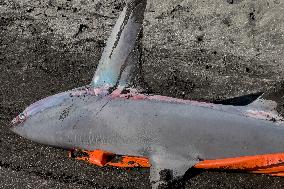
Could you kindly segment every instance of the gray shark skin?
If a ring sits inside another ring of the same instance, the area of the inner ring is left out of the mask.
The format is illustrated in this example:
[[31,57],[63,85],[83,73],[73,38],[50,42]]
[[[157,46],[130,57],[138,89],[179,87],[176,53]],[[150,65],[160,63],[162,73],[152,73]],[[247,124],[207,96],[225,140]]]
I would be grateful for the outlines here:
[[[175,177],[181,176],[201,159],[216,159],[284,152],[284,128],[281,121],[277,122],[251,117],[247,112],[254,111],[259,111],[251,106],[240,107],[198,103],[194,101],[164,100],[159,96],[147,96],[143,99],[129,99],[112,94],[105,96],[96,95],[92,92],[78,93],[71,91],[50,97],[24,110],[25,119],[12,128],[14,132],[33,141],[66,149],[78,148],[89,150],[100,149],[118,154],[149,157],[151,161],[151,181],[158,181],[159,172],[164,169],[169,169],[173,171]],[[44,107],[45,104],[52,104],[52,107]]]
[[66,149],[72,149],[76,148],[88,150],[99,149],[117,154],[149,157],[151,162],[150,177],[153,189],[161,185],[160,171],[166,169],[173,170],[173,177],[181,177],[190,168],[202,160],[218,159],[284,152],[284,130],[283,117],[275,111],[276,103],[272,100],[264,99],[265,95],[260,97],[255,101],[247,106],[236,106],[206,103],[154,95],[141,94],[131,87],[139,64],[138,55],[139,37],[142,31],[143,16],[146,5],[146,0],[130,0],[122,12],[109,39],[94,77],[90,86],[82,87],[45,98],[31,105],[12,121],[11,130],[17,134],[36,142]]

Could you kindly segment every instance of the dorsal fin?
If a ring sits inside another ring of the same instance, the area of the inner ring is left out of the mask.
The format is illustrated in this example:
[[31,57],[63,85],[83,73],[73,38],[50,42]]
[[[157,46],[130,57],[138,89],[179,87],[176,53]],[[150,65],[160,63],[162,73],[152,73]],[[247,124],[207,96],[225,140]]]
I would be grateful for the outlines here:
[[95,74],[91,84],[93,88],[105,87],[110,88],[116,88],[118,84],[127,85],[132,77],[131,75],[137,67],[139,63],[137,53],[140,53],[138,49],[139,42],[142,30],[142,27],[147,0],[129,0],[126,6],[121,13],[116,23],[108,40]]
[[274,86],[272,87],[260,96],[254,101],[250,104],[247,106],[254,107],[264,110],[273,111],[277,111],[282,112],[284,107],[283,108],[284,100],[284,82],[282,83],[278,83]]
[[283,118],[284,112],[284,81],[283,83],[279,83],[277,84],[273,87],[268,90],[259,97],[254,101],[251,104],[247,105],[247,111],[248,115],[262,119],[268,119],[275,122],[280,122],[284,125],[284,116]]

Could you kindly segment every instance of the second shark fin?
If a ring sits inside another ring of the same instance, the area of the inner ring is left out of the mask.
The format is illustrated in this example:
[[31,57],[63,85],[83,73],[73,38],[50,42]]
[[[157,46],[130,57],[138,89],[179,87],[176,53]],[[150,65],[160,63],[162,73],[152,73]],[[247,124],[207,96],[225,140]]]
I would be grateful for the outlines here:
[[142,27],[147,0],[129,0],[126,6],[121,13],[116,23],[108,40],[95,74],[91,84],[93,88],[98,88],[102,87],[107,88],[115,88],[119,85],[127,85],[130,81],[131,75],[139,65],[139,58],[137,54],[139,53],[138,47],[139,43],[141,37]]
[[264,93],[254,101],[245,107],[247,107],[247,109],[246,114],[251,117],[259,118],[260,119],[264,119],[279,123],[284,124],[284,119],[283,117],[284,113],[283,108],[284,110],[284,83],[280,83],[266,92]]
[[[159,146],[154,146],[156,147],[152,147],[152,153],[150,156],[151,167],[150,168],[150,179],[152,186],[153,189],[159,188],[160,187],[164,185],[168,185],[173,180],[182,178],[187,171],[188,170],[198,163],[199,161],[197,153],[189,152],[190,153],[184,152],[188,155],[181,156],[176,154],[177,153],[172,153],[168,152],[166,148]],[[168,172],[168,174],[164,175],[165,172]]]

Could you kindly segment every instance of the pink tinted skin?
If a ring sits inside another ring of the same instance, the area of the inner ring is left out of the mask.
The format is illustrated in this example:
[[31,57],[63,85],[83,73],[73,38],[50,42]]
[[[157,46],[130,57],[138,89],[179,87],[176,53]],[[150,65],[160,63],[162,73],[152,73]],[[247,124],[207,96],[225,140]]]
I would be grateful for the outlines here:
[[114,99],[115,98],[119,98],[135,100],[154,100],[166,102],[172,102],[186,104],[190,104],[203,107],[211,108],[216,107],[216,105],[212,103],[203,102],[190,100],[186,100],[175,98],[165,96],[157,95],[150,95],[138,93],[136,89],[129,89],[129,92],[127,93],[122,94],[122,90],[118,89],[114,90],[111,94],[108,95],[108,86],[104,86],[102,87],[93,89],[89,88],[84,88],[86,89],[76,91],[72,91],[71,94],[73,96],[89,95],[102,96],[107,96]]
[[187,100],[170,97],[166,96],[156,95],[140,94],[136,89],[130,88],[127,89],[127,93],[122,93],[123,91],[119,87],[110,94],[108,95],[109,86],[105,86],[93,89],[89,88],[85,88],[85,89],[72,92],[71,95],[75,96],[88,95],[86,94],[92,95],[96,95],[105,96],[108,98],[114,99],[119,98],[133,100],[152,100],[156,101],[173,103],[186,104],[190,104],[196,106],[214,109],[233,113],[242,115],[248,117],[264,120],[268,120],[279,123],[279,124],[283,124],[284,121],[282,117],[276,113],[271,111],[265,111],[256,109],[252,109],[249,107],[243,106],[245,107],[230,106],[226,105],[226,106],[205,102],[191,100]]
[[157,95],[150,95],[142,94],[138,93],[135,89],[129,89],[129,92],[125,94],[122,94],[120,89],[118,89],[114,91],[110,94],[111,99],[112,98],[121,98],[135,100],[154,100],[168,102],[172,102],[186,104],[190,104],[203,107],[211,108],[216,107],[216,105],[212,103],[202,102],[190,100],[186,100],[175,98],[165,96]]
[[238,107],[239,106],[219,105],[215,104],[206,102],[203,102],[191,100],[187,100],[158,95],[150,95],[142,94],[138,93],[136,89],[129,89],[129,92],[125,94],[121,94],[122,90],[118,89],[114,90],[109,96],[112,98],[121,98],[135,100],[154,100],[164,102],[169,102],[185,104],[190,104],[196,106],[215,109],[218,110],[229,112],[242,115],[246,117],[249,117],[262,120],[267,120],[275,122],[278,124],[284,124],[284,120],[283,117],[276,112],[253,109],[248,106]]
[[245,113],[246,116],[248,117],[252,117],[257,119],[268,120],[281,124],[283,124],[284,122],[284,121],[283,117],[276,112],[269,111],[253,110],[247,110]]
[[31,116],[32,116],[39,112],[43,111],[48,108],[52,108],[55,105],[64,101],[64,96],[69,92],[64,92],[51,96],[47,97],[35,102],[29,106],[21,113],[12,120],[12,126],[17,124],[21,124],[22,123]]
[[[127,89],[127,93],[122,93],[123,90],[119,89],[114,90],[111,94],[108,94],[109,86],[104,86],[102,87],[93,89],[89,87],[84,87],[69,91],[57,94],[50,97],[45,98],[34,103],[31,106],[27,107],[25,111],[12,120],[12,125],[22,123],[30,116],[34,114],[43,109],[51,107],[57,103],[57,101],[62,101],[61,96],[67,95],[65,94],[70,92],[70,96],[78,96],[87,95],[102,96],[113,99],[119,98],[133,100],[151,100],[170,103],[186,104],[218,110],[229,112],[257,119],[268,120],[282,124],[283,124],[284,120],[283,120],[282,116],[278,115],[274,112],[255,109],[252,109],[248,107],[226,106],[205,102],[196,101],[192,100],[187,100],[170,97],[158,95],[153,95],[143,94],[139,93],[136,89],[131,88]],[[45,102],[50,101],[50,104]]]

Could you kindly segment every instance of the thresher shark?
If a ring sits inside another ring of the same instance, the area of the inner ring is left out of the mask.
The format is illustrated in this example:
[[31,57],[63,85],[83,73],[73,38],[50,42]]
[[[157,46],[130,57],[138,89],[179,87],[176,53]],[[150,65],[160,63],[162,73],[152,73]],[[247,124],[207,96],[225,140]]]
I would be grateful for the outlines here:
[[[265,93],[247,106],[234,106],[185,100],[156,95],[150,95],[142,92],[140,65],[142,31],[146,0],[129,0],[119,17],[108,40],[95,74],[90,85],[78,88],[51,96],[34,103],[28,107],[12,121],[12,131],[26,138],[39,143],[71,150],[73,155],[81,152],[82,156],[76,157],[100,166],[135,167],[150,167],[150,180],[154,189],[165,181],[161,179],[160,170],[172,170],[173,178],[183,176],[189,168],[214,169],[230,170],[284,176],[284,119],[276,110],[277,105],[275,101],[267,99]],[[283,95],[284,91],[273,91]]]

